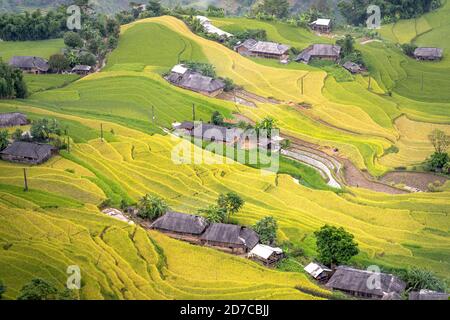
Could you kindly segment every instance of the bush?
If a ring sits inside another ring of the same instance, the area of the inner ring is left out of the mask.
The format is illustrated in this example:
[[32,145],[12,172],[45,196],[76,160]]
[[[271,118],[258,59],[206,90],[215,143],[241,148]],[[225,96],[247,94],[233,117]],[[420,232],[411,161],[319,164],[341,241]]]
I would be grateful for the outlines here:
[[414,56],[414,52],[417,48],[418,47],[412,44],[402,44],[401,47],[402,51],[408,56],[412,57]]
[[448,153],[442,153],[434,152],[427,161],[427,166],[426,166],[428,170],[437,171],[441,171],[448,162],[450,162],[450,157]]
[[97,61],[96,57],[94,54],[90,53],[85,53],[79,56],[79,63],[83,65],[87,65],[92,67],[96,65]]
[[49,67],[52,72],[54,72],[59,73],[68,69],[69,69],[70,65],[70,64],[67,58],[62,54],[53,54],[49,59]]
[[198,213],[203,216],[211,223],[222,223],[225,221],[227,214],[225,209],[217,206],[212,205],[205,209],[199,209]]
[[159,197],[153,196],[147,194],[143,197],[141,199],[138,204],[138,215],[142,218],[151,220],[155,220],[163,215],[167,212],[169,208],[165,201]]
[[64,290],[60,291],[52,285],[44,280],[40,279],[33,279],[31,282],[22,287],[18,296],[16,300],[69,300],[73,299],[72,295],[68,290]]
[[440,292],[445,292],[447,288],[445,282],[438,278],[433,272],[414,267],[405,271],[400,277],[407,283],[407,288],[412,291],[418,291],[424,289]]

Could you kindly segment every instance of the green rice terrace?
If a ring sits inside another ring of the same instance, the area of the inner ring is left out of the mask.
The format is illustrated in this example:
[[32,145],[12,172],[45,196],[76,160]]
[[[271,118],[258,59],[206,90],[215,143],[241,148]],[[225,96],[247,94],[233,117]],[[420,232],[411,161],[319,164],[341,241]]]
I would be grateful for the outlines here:
[[[0,161],[0,278],[7,288],[2,298],[15,299],[24,285],[34,278],[46,279],[63,289],[67,279],[66,266],[79,265],[82,271],[82,288],[76,293],[79,299],[334,299],[336,295],[307,275],[297,260],[293,266],[270,269],[246,258],[176,240],[156,231],[108,217],[98,207],[107,199],[117,208],[121,202],[136,203],[145,193],[164,199],[172,210],[192,214],[215,203],[220,194],[234,191],[246,201],[242,209],[231,221],[249,227],[268,215],[278,220],[278,242],[289,242],[304,253],[302,264],[311,261],[318,255],[314,232],[326,224],[342,227],[353,234],[360,250],[350,263],[363,267],[376,264],[387,270],[399,270],[414,266],[432,271],[446,283],[450,283],[450,182],[444,178],[440,192],[408,192],[403,186],[416,186],[407,173],[416,170],[433,151],[427,135],[436,128],[450,135],[450,4],[448,0],[441,9],[413,20],[402,20],[381,29],[382,40],[356,44],[372,76],[344,74],[345,82],[326,68],[292,62],[286,66],[267,59],[245,57],[221,44],[193,33],[183,21],[170,16],[143,19],[122,26],[118,47],[110,53],[102,70],[83,77],[65,74],[25,75],[30,95],[26,99],[0,100],[0,113],[20,112],[32,119],[56,119],[65,130],[64,139],[70,139],[70,150],[63,150],[44,164],[33,166]],[[172,123],[191,120],[193,104],[197,120],[208,121],[216,110],[227,119],[243,120],[253,124],[267,117],[275,119],[282,135],[289,138],[293,152],[305,152],[310,157],[340,164],[345,168],[329,173],[340,183],[340,190],[329,186],[327,177],[307,164],[283,157],[279,173],[264,174],[256,167],[237,162],[213,163],[218,156],[195,145],[191,151],[203,154],[207,164],[173,163],[172,152],[183,140],[171,134]],[[252,98],[252,106],[203,95],[173,86],[162,75],[182,60],[214,64],[218,76],[230,79]],[[241,18],[212,18],[213,24],[230,33],[250,28],[266,30],[268,39],[303,49],[314,43],[334,43],[334,39],[317,35],[308,30],[283,23]],[[0,54],[6,62],[14,55],[33,55],[47,57],[63,48],[62,39],[35,42],[0,42]],[[422,62],[405,56],[396,44],[405,42],[445,48],[445,58],[439,62]],[[27,170],[28,192],[24,191],[23,168]],[[401,167],[406,179],[394,180]],[[429,183],[443,177],[431,175]],[[394,182],[386,182],[390,174]]]

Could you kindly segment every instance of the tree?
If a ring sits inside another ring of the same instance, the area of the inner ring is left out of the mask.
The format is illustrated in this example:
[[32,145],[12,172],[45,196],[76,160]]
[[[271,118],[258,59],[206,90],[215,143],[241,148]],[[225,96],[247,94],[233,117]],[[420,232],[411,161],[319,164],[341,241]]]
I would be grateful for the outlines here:
[[0,58],[0,99],[4,99],[25,98],[28,92],[26,84],[23,75],[22,71],[20,69],[16,69],[1,61]]
[[266,15],[278,18],[284,18],[288,16],[290,8],[289,3],[287,0],[264,0],[262,4],[261,4],[256,8],[257,13],[262,13]]
[[437,129],[436,129],[432,131],[428,137],[430,141],[435,149],[436,153],[445,153],[447,150],[450,144],[450,135],[447,135],[444,131]]
[[446,164],[450,161],[450,156],[446,153],[440,153],[434,152],[430,157],[427,162],[427,166],[429,170],[438,171],[444,168]]
[[83,65],[86,65],[91,66],[91,67],[96,65],[97,61],[96,57],[94,54],[87,52],[89,53],[85,53],[79,56],[79,63]]
[[338,265],[347,263],[351,258],[359,253],[358,244],[353,240],[354,236],[341,227],[339,228],[333,226],[325,225],[319,230],[315,232],[318,255],[319,260],[326,265]]
[[33,279],[31,282],[22,287],[18,296],[16,300],[56,300],[58,296],[58,290],[52,285],[45,281],[41,279]]
[[341,46],[343,56],[346,56],[354,52],[354,45],[355,41],[353,37],[351,35],[347,34],[344,38],[336,41],[336,44],[340,46]]
[[55,54],[49,57],[49,68],[54,72],[55,72],[59,73],[68,69],[69,69],[70,65],[68,59],[62,54]]
[[2,298],[2,296],[5,291],[6,291],[6,287],[0,279],[0,301]]
[[200,215],[204,216],[210,223],[222,223],[225,221],[226,215],[226,210],[217,206],[211,205],[205,209],[201,209],[198,211]]
[[401,47],[403,51],[406,55],[411,57],[414,56],[414,52],[417,48],[417,46],[413,44],[405,43],[406,44],[402,44]]
[[9,144],[8,137],[8,132],[7,130],[3,130],[1,131],[0,132],[0,151],[4,150],[8,145]]
[[224,209],[227,215],[227,222],[229,222],[231,214],[235,214],[244,206],[245,202],[237,193],[233,192],[229,192],[229,193],[220,195],[217,201],[218,207]]
[[211,122],[212,124],[222,126],[224,123],[224,118],[219,111],[214,111],[211,117]]
[[71,48],[82,48],[83,46],[83,41],[79,34],[75,32],[71,31],[64,33],[64,41],[65,45]]
[[267,245],[270,245],[274,243],[276,239],[276,234],[278,229],[277,220],[270,216],[269,217],[265,217],[259,221],[254,225],[252,229],[258,234],[260,238],[260,242]]
[[155,220],[163,215],[167,212],[169,208],[165,201],[159,197],[153,196],[147,194],[143,197],[142,197],[138,204],[138,215],[145,219]]
[[430,271],[417,268],[413,267],[414,268],[408,269],[402,278],[406,282],[409,289],[413,291],[419,291],[422,289],[426,289],[441,292],[445,292],[447,288],[445,282],[436,277],[435,274]]
[[20,141],[22,139],[23,131],[19,128],[18,128],[13,132],[12,136],[11,136],[14,141]]
[[256,124],[256,130],[259,136],[261,130],[264,130],[267,135],[267,138],[269,138],[269,140],[272,136],[272,130],[275,128],[276,124],[276,120],[270,117],[265,117],[261,122]]
[[147,10],[150,12],[151,16],[155,17],[160,16],[164,14],[164,9],[161,4],[160,1],[154,0],[150,0],[147,7]]

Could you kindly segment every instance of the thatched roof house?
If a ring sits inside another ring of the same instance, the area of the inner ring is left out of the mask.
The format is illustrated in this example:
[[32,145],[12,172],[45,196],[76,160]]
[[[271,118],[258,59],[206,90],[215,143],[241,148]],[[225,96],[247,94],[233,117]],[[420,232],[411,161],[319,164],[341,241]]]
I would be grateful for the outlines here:
[[57,150],[54,146],[46,144],[37,143],[21,142],[16,141],[8,146],[7,148],[0,152],[1,158],[6,161],[31,164],[40,164],[48,160]]
[[443,57],[443,49],[439,48],[427,47],[420,47],[414,50],[414,57],[418,60],[441,60]]
[[448,300],[449,298],[449,294],[441,292],[437,292],[423,289],[418,292],[417,291],[409,293],[409,300]]
[[211,77],[205,76],[199,73],[188,69],[181,65],[176,65],[172,70],[169,75],[166,76],[165,79],[174,85],[189,90],[204,94],[208,96],[214,97],[223,92],[225,85],[223,81],[219,79],[215,79]]
[[177,125],[174,129],[184,134],[185,135],[189,135],[195,138],[210,141],[215,141],[219,142],[232,143],[237,142],[240,138],[244,130],[237,128],[229,128],[221,126],[199,122],[193,122],[187,121]]
[[[329,288],[339,290],[351,295],[359,297],[368,298],[381,299],[387,295],[400,295],[404,292],[406,285],[403,281],[393,275],[382,273],[376,273],[364,270],[361,270],[343,266],[339,266],[326,285]],[[380,286],[377,289],[372,280],[375,275],[379,281]]]
[[315,44],[310,46],[300,53],[295,60],[299,62],[309,63],[311,59],[322,59],[335,61],[339,59],[341,52],[341,47],[336,45],[326,44]]
[[9,62],[9,65],[20,69],[25,72],[38,74],[39,73],[44,73],[48,72],[49,68],[49,65],[47,60],[39,57],[31,56],[13,56]]
[[151,226],[152,229],[156,229],[165,232],[182,234],[193,235],[199,235],[203,233],[208,225],[208,222],[203,217],[175,212],[167,212],[165,215],[157,219]]
[[265,58],[282,59],[286,59],[288,56],[288,52],[291,47],[287,45],[271,42],[263,41],[259,41],[252,39],[248,39],[234,47],[235,51],[245,56],[261,57]]
[[13,113],[4,113],[0,114],[0,127],[6,127],[21,126],[29,124],[28,117],[24,114],[16,112]]
[[251,229],[237,225],[218,223],[212,223],[207,229],[204,234],[200,238],[203,244],[231,250],[233,252],[237,251],[242,253],[247,252],[255,247],[259,241],[259,236]]

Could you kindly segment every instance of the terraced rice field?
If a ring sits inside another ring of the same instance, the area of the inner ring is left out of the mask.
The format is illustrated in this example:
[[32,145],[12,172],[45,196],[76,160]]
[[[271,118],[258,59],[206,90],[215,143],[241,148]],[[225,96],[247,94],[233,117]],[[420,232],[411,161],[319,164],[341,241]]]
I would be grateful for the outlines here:
[[[405,58],[395,48],[375,43],[360,47],[370,64],[373,77],[369,91],[367,78],[356,76],[353,81],[339,82],[322,70],[306,66],[283,67],[276,64],[247,59],[218,44],[193,35],[182,22],[172,17],[160,17],[140,21],[123,27],[119,48],[109,57],[106,69],[59,89],[36,92],[28,100],[0,102],[0,112],[19,111],[27,113],[31,118],[54,117],[67,129],[73,142],[71,153],[65,151],[44,165],[28,168],[30,192],[23,192],[22,166],[0,161],[0,277],[7,286],[6,298],[14,298],[23,284],[38,276],[48,279],[62,287],[66,280],[66,267],[73,264],[81,265],[83,280],[80,298],[131,299],[236,299],[242,298],[295,299],[331,298],[331,294],[314,284],[302,273],[291,273],[269,270],[243,258],[180,242],[113,219],[99,212],[96,206],[108,197],[118,204],[122,199],[133,203],[146,193],[163,197],[174,210],[190,213],[214,203],[221,192],[236,191],[246,200],[246,205],[233,221],[250,226],[263,217],[272,215],[279,221],[279,241],[288,240],[302,247],[309,258],[317,255],[313,232],[325,224],[343,226],[354,235],[362,251],[352,262],[364,265],[375,264],[395,268],[414,266],[430,269],[449,282],[450,258],[449,230],[450,192],[390,195],[357,188],[347,188],[341,193],[313,189],[297,184],[292,177],[284,174],[261,174],[260,170],[232,162],[222,164],[222,158],[186,143],[187,153],[203,154],[206,164],[175,163],[173,157],[182,140],[163,133],[162,127],[169,127],[173,121],[191,120],[194,103],[197,119],[209,120],[212,112],[218,110],[229,119],[237,112],[255,121],[269,115],[276,119],[284,134],[321,145],[324,150],[338,149],[338,153],[374,175],[380,175],[395,167],[420,163],[431,150],[425,137],[434,127],[449,131],[449,104],[444,91],[440,96],[425,84],[422,99],[415,99],[416,90],[402,95],[400,83],[413,83],[404,67]],[[256,107],[237,106],[230,102],[209,98],[171,86],[160,77],[174,64],[183,59],[213,62],[219,75],[230,78],[250,92],[284,101],[279,105],[256,103]],[[270,39],[298,46],[322,40],[305,31],[284,25],[245,20],[247,26],[266,28]],[[438,76],[433,84],[446,85],[445,68],[433,64],[422,67]],[[215,23],[228,31],[237,30],[239,19],[216,19]],[[309,102],[312,109],[300,108],[289,102]],[[400,150],[394,154],[384,152],[393,144]],[[98,139],[101,123],[105,133],[105,141]],[[304,93],[301,95],[300,78],[304,78]],[[157,119],[152,121],[152,106]]]

